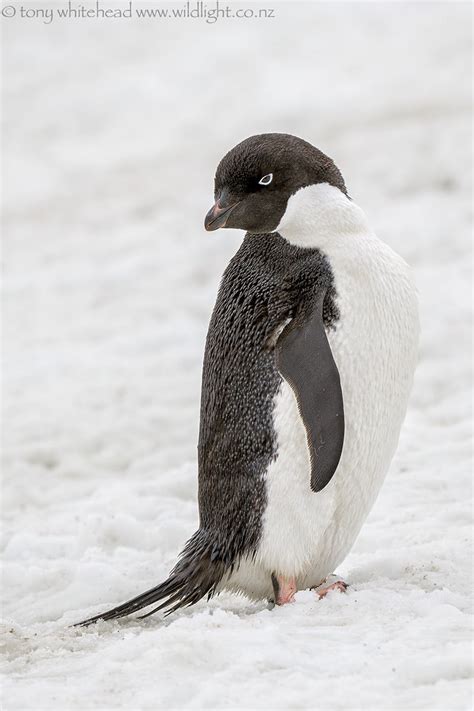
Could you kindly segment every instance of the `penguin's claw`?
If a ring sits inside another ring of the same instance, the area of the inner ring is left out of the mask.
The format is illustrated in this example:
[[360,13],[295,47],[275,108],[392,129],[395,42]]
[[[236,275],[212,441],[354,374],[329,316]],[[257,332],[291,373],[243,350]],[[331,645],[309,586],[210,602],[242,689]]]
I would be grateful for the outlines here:
[[348,588],[348,584],[341,580],[339,580],[323,588],[316,589],[317,594],[319,599],[323,599],[330,591],[337,590],[341,592],[346,592],[347,588]]
[[286,604],[296,601],[294,597],[297,590],[296,582],[295,578],[290,578],[288,579],[281,576],[274,576],[273,574],[272,578],[275,595],[275,603],[280,606]]

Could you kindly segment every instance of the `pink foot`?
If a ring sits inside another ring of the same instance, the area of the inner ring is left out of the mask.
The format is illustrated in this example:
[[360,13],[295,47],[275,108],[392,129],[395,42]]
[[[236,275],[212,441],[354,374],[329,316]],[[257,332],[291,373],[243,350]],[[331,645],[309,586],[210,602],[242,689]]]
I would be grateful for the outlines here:
[[275,597],[275,601],[276,605],[283,605],[289,603],[294,602],[294,596],[297,590],[295,578],[289,578],[289,579],[279,576],[272,575],[272,580]]
[[341,592],[345,592],[348,586],[343,580],[339,580],[335,582],[324,588],[318,588],[316,591],[320,599],[324,598],[329,592],[333,590],[337,590]]

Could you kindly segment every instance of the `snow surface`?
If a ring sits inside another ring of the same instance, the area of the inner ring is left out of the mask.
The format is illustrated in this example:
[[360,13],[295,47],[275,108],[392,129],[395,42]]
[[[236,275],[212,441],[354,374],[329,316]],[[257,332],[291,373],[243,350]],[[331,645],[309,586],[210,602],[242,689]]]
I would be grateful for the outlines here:
[[[4,20],[5,239],[4,302],[4,416],[3,449],[5,709],[467,709],[471,707],[470,602],[471,573],[470,424],[470,11],[469,4],[283,4],[265,2],[276,9],[276,19],[202,21],[69,20],[46,25],[37,20]],[[301,134],[333,157],[343,170],[351,194],[366,211],[378,233],[415,266],[420,292],[423,329],[419,370],[399,450],[378,501],[352,551],[339,571],[351,584],[346,596],[335,592],[319,603],[312,592],[300,592],[294,605],[272,610],[228,594],[167,618],[130,619],[78,631],[67,626],[153,586],[167,574],[184,542],[196,528],[196,460],[201,364],[206,329],[222,270],[242,238],[238,232],[205,233],[201,224],[212,199],[212,179],[218,159],[246,135],[272,130]]]

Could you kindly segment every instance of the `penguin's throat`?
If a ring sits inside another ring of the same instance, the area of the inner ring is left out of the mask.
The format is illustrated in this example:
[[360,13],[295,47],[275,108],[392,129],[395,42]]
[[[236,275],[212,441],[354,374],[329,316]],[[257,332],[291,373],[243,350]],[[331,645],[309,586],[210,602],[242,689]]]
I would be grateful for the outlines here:
[[370,231],[365,215],[360,208],[337,188],[325,183],[308,186],[299,190],[289,198],[286,210],[276,230],[282,237],[292,244],[303,247],[318,248],[331,251],[341,241],[346,242],[348,238],[366,234]]

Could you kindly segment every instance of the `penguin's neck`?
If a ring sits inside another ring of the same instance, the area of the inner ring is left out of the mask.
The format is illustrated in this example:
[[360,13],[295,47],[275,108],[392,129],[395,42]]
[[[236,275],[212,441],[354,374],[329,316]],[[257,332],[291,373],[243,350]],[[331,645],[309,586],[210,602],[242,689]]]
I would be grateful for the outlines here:
[[302,188],[289,198],[286,210],[276,230],[282,237],[292,244],[302,247],[317,248],[329,255],[340,250],[349,251],[357,245],[350,243],[371,233],[365,214],[359,207],[337,188],[325,183],[308,186]]

